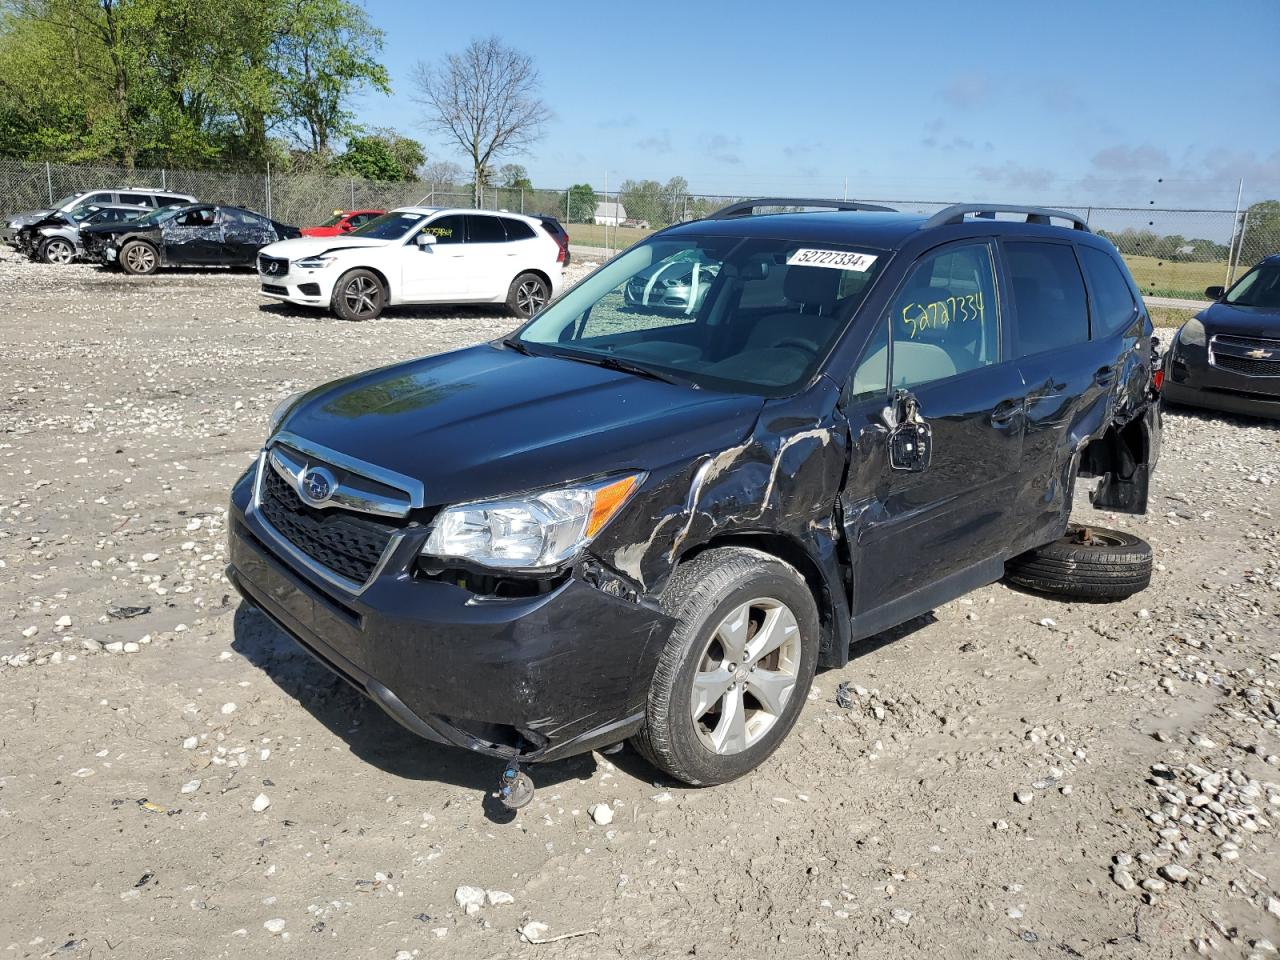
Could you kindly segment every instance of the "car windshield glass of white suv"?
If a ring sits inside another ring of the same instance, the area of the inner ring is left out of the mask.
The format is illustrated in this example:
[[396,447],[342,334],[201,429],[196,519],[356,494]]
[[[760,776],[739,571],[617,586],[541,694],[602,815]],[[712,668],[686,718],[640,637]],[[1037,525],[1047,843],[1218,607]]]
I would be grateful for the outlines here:
[[426,218],[424,214],[415,212],[397,212],[393,211],[373,219],[351,233],[350,235],[385,240],[395,240],[403,237]]
[[1236,283],[1224,299],[1226,303],[1231,305],[1272,309],[1280,309],[1280,264],[1264,264],[1254,268]]
[[61,210],[71,205],[79,198],[86,195],[82,192],[76,193],[60,198],[52,205],[51,209],[56,210]]
[[578,284],[528,323],[509,343],[534,353],[555,355],[712,389],[774,397],[792,394],[810,378],[860,304],[886,257],[875,252],[827,242],[712,236],[658,238],[636,246]]

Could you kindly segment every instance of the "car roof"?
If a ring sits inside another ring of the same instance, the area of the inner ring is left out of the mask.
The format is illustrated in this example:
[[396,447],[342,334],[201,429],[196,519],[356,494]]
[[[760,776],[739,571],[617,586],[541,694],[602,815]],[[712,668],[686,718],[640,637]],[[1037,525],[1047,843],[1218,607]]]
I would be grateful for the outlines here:
[[[849,210],[820,210],[705,219],[674,225],[661,232],[661,236],[735,236],[790,240],[800,242],[858,244],[886,250],[896,250],[923,233],[931,218],[921,214],[885,211]],[[1087,231],[1050,225],[983,217],[931,228],[947,230],[946,239],[962,238],[966,233],[973,235],[1053,236],[1078,240],[1092,240],[1097,236]]]
[[524,220],[533,223],[537,222],[537,218],[506,210],[482,210],[467,208],[434,207],[414,205],[394,208],[387,213],[416,213],[426,215],[444,214],[455,215],[484,215],[509,217]]

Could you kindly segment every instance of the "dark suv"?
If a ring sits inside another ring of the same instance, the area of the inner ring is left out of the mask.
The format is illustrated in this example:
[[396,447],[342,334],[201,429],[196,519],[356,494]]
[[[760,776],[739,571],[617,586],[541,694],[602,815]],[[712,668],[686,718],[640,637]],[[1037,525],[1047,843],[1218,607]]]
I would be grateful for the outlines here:
[[[1095,507],[1143,513],[1161,436],[1151,324],[1139,292],[1114,247],[1070,214],[1025,207],[952,206],[929,218],[831,201],[826,211],[758,212],[819,201],[759,200],[659,232],[600,267],[506,339],[402,363],[319,387],[280,404],[259,459],[233,488],[229,576],[238,589],[320,659],[420,736],[509,760],[508,779],[522,761],[550,760],[631,739],[655,765],[687,783],[720,783],[753,769],[777,747],[802,709],[816,667],[846,664],[852,644],[1005,575],[1007,561],[1067,578],[1074,565],[1039,552],[1072,549],[1133,555],[1134,538],[1068,529],[1076,477],[1096,476]],[[708,286],[678,311],[628,296],[629,284],[669,262]],[[1142,587],[1141,578],[1115,588],[1081,591],[1106,596]]]

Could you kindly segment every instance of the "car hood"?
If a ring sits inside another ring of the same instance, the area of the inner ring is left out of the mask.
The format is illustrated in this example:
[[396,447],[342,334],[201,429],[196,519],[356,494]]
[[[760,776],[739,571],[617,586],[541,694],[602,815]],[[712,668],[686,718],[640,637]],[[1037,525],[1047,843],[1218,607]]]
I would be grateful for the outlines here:
[[488,498],[629,469],[655,469],[741,442],[753,426],[765,401],[757,397],[718,393],[653,380],[561,358],[528,356],[489,343],[361,374],[320,387],[300,399],[285,416],[280,429],[346,455],[421,480],[429,506]]
[[1280,311],[1268,308],[1237,306],[1219,302],[1213,304],[1198,315],[1208,334],[1221,333],[1244,336],[1268,338],[1280,337]]
[[321,237],[305,236],[276,242],[262,249],[261,253],[270,256],[293,260],[321,254],[333,250],[385,246],[394,241],[348,235],[341,237]]
[[41,209],[39,210],[26,211],[10,215],[7,219],[7,223],[17,223],[23,225],[31,224],[48,216],[57,212],[51,209]]

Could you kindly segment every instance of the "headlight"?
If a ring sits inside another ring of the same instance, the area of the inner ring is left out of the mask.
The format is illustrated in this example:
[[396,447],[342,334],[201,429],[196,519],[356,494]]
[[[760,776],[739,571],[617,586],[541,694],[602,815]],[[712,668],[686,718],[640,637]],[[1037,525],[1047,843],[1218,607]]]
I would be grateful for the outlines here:
[[1183,345],[1204,347],[1206,342],[1204,325],[1197,318],[1192,318],[1185,323],[1178,334],[1179,343]]
[[268,423],[267,437],[274,435],[286,415],[298,399],[308,391],[298,391],[280,402],[271,413]]
[[308,269],[319,269],[336,262],[337,258],[333,256],[314,256],[295,261],[296,266]]
[[641,473],[502,499],[446,507],[437,517],[421,554],[441,560],[458,559],[489,567],[508,569],[543,569],[555,567],[572,558],[589,543],[630,498],[644,477]]

